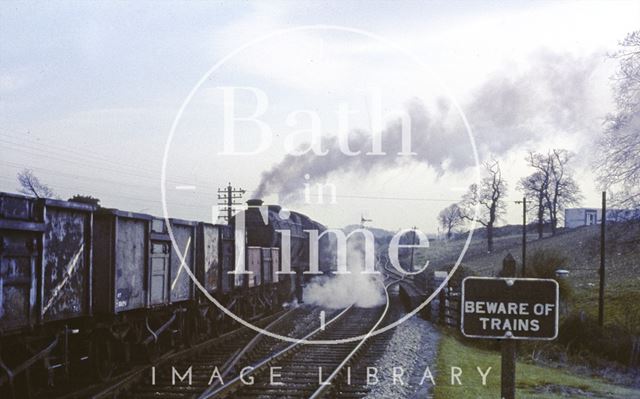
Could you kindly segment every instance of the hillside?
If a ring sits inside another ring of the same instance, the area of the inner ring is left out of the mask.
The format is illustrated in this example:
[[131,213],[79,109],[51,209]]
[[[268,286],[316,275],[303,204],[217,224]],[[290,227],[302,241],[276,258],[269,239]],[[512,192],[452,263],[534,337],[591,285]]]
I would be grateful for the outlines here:
[[[585,311],[590,314],[596,314],[599,285],[599,269],[600,261],[599,248],[600,226],[587,226],[580,228],[562,231],[555,236],[547,236],[538,240],[536,234],[530,233],[527,237],[527,253],[529,258],[536,250],[555,250],[567,257],[568,263],[563,267],[570,271],[567,280],[573,289],[573,296],[570,302],[571,310]],[[633,324],[636,328],[640,328],[640,309],[631,305],[640,301],[640,245],[638,241],[637,230],[622,232],[620,226],[609,226],[607,233],[607,245],[605,269],[606,288],[605,293],[605,318],[607,322],[615,321],[621,324]],[[462,261],[463,265],[478,275],[495,275],[501,267],[502,259],[510,252],[521,265],[521,235],[513,234],[495,238],[493,253],[486,252],[486,240],[474,237]],[[418,261],[429,259],[435,269],[442,269],[454,263],[466,241],[462,239],[447,242],[439,241],[433,242],[427,254],[422,254]]]

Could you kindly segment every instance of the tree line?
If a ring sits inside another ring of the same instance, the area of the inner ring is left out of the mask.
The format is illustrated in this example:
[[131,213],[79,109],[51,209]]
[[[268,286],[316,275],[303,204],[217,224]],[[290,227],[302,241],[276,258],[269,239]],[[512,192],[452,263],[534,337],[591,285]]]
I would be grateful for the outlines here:
[[[615,107],[614,111],[604,117],[603,133],[599,140],[599,152],[593,164],[600,186],[613,194],[613,203],[617,206],[633,210],[640,218],[640,29],[628,34],[619,44],[619,49],[609,56],[619,62],[617,71],[612,78],[612,88]],[[517,187],[531,203],[526,212],[536,221],[538,238],[542,237],[545,224],[550,226],[551,234],[555,235],[564,209],[580,202],[582,194],[569,166],[573,154],[563,149],[554,149],[547,152],[530,152],[526,160],[533,173],[518,180]],[[493,160],[483,164],[484,176],[479,184],[472,184],[460,202],[448,206],[439,213],[438,220],[448,238],[475,215],[477,222],[486,228],[488,252],[493,250],[493,228],[506,211],[507,184],[502,175],[499,163]]]
[[[582,198],[580,189],[569,166],[572,155],[569,151],[562,149],[553,149],[546,153],[529,152],[526,163],[534,170],[531,174],[520,179],[517,184],[519,191],[523,192],[525,197],[532,200],[526,210],[536,221],[538,236],[542,237],[545,224],[550,226],[551,234],[556,234],[562,211],[567,207],[577,204]],[[497,159],[483,163],[483,176],[479,183],[471,184],[460,202],[449,205],[439,213],[438,219],[448,238],[467,222],[475,219],[477,223],[486,228],[487,238],[487,251],[492,252],[493,246],[494,228],[506,212],[508,186]]]

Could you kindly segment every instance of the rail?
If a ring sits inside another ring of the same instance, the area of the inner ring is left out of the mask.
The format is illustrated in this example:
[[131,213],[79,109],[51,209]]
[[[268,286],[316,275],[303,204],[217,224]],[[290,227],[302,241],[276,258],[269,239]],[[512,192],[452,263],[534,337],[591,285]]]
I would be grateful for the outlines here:
[[[141,365],[114,378],[109,382],[102,385],[110,384],[94,393],[84,391],[76,392],[64,397],[69,399],[83,397],[89,397],[92,399],[103,399],[117,397],[117,395],[139,380],[149,369],[149,365]],[[241,333],[244,328],[240,328],[200,343],[192,347],[176,352],[169,352],[158,359],[154,364],[156,367],[181,358],[188,357],[218,343],[234,337]],[[282,311],[272,315],[265,317],[265,319],[275,318],[275,320],[269,323],[265,328],[267,329],[278,321],[290,314],[291,310]],[[92,390],[96,387],[89,387],[88,390]]]
[[198,399],[207,399],[222,394],[226,391],[231,391],[240,384],[243,378],[253,375],[262,367],[272,362],[285,354],[290,352],[304,341],[305,341],[324,330],[325,328],[339,319],[355,306],[352,304],[323,325],[317,328],[296,342],[292,343],[286,347],[253,365],[251,370],[241,376],[240,375],[236,377],[228,383],[213,389],[208,389],[199,396]]
[[350,362],[364,345],[367,340],[378,327],[386,317],[390,306],[389,286],[395,284],[404,279],[404,275],[400,279],[394,280],[385,285],[386,304],[381,316],[367,334],[358,344],[344,359],[327,378],[323,384],[311,395],[309,399],[317,399],[324,395],[329,388],[332,381],[335,380],[344,367]]
[[[232,356],[222,367],[222,371],[220,375],[221,379],[225,378],[234,367],[242,358],[245,354],[255,347],[260,340],[262,336],[261,334],[256,334],[247,345],[237,351]],[[288,311],[279,317],[263,329],[268,330],[270,329],[282,320],[288,315],[289,315],[290,311]],[[208,393],[216,389],[219,384],[219,380],[218,380],[200,395],[203,396],[208,395]]]
[[[322,326],[312,331],[302,338],[280,350],[273,353],[247,368],[247,372],[237,376],[232,380],[223,385],[211,386],[197,398],[204,399],[214,397],[222,397],[232,395],[240,386],[243,380],[251,376],[261,372],[264,367],[282,359],[312,337],[326,330],[326,328],[345,316],[354,306],[353,303]],[[389,288],[400,281],[405,277],[394,271],[389,270],[385,265],[383,272],[386,281],[391,280],[384,287],[386,299],[386,304],[383,311],[373,326],[354,348],[342,359],[340,364],[335,368],[325,381],[328,384],[336,378],[347,363],[349,363],[363,347],[367,340],[380,325],[387,316],[390,306],[390,297]],[[257,338],[251,342],[239,353],[234,357],[233,364],[236,364],[241,357],[250,350],[250,346],[256,344]],[[313,398],[323,394],[328,385],[322,385],[312,395]]]

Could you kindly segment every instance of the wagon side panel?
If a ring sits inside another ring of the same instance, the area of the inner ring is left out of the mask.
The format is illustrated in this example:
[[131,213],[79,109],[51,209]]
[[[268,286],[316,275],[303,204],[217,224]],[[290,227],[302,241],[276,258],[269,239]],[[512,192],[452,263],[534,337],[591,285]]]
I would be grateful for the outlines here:
[[82,316],[90,313],[89,295],[91,247],[88,232],[90,226],[91,213],[70,209],[51,207],[46,207],[44,214],[45,229],[43,241],[41,312],[42,320],[46,322]]
[[172,229],[175,241],[185,261],[178,255],[176,249],[172,244],[171,263],[170,296],[171,302],[177,302],[190,300],[193,294],[192,287],[192,281],[186,269],[187,267],[193,274],[194,270],[195,231],[194,227],[190,225],[177,224],[173,224]]
[[120,312],[146,307],[145,273],[146,267],[146,247],[148,222],[145,220],[131,219],[119,217],[116,225],[115,278],[115,301],[114,305],[116,312]]
[[235,247],[233,239],[233,233],[231,229],[225,226],[219,226],[220,236],[220,252],[221,268],[219,276],[220,280],[220,284],[219,286],[222,293],[226,294],[230,292],[233,288],[235,280],[234,275],[229,273],[233,271],[234,267],[234,257]]
[[262,270],[263,284],[270,284],[272,281],[273,272],[272,253],[271,248],[262,248]]
[[0,229],[0,331],[9,331],[23,328],[35,324],[37,288],[36,275],[37,249],[38,233],[30,231],[9,231]]
[[279,276],[278,272],[280,271],[280,257],[279,248],[275,247],[270,249],[271,250],[272,266],[273,267],[272,272],[273,270],[272,277],[272,281],[276,284],[279,280]]
[[249,280],[249,287],[259,286],[261,282],[261,267],[262,269],[261,260],[261,247],[247,247],[247,258],[248,262],[247,269],[250,272],[248,280]]
[[202,255],[203,277],[203,283],[206,290],[211,293],[217,292],[220,278],[219,270],[221,266],[219,258],[219,247],[220,243],[219,230],[215,226],[202,224],[202,237],[199,241]]
[[113,259],[114,251],[114,225],[115,221],[114,217],[103,215],[97,215],[94,220],[93,237],[94,248],[93,293],[93,304],[95,313],[111,314],[114,310],[114,286],[113,277],[115,268],[115,264]]

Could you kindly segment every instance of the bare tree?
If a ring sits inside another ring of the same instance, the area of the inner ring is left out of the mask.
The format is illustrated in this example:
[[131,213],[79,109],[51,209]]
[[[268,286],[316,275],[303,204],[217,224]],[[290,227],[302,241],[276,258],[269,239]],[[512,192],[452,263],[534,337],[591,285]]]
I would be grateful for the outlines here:
[[[506,211],[506,205],[504,201],[507,191],[507,186],[505,181],[502,176],[499,164],[495,159],[491,161],[484,163],[485,173],[488,175],[482,179],[479,185],[475,183],[470,186],[460,205],[462,219],[472,220],[475,214],[476,218],[477,222],[486,227],[487,233],[487,244],[489,253],[493,251],[493,230],[495,225]],[[474,213],[477,206],[478,214]]]
[[545,220],[546,206],[546,194],[548,190],[550,178],[549,157],[538,153],[530,152],[527,160],[530,166],[537,170],[534,173],[526,177],[521,178],[518,184],[519,190],[524,192],[525,197],[533,199],[532,204],[528,211],[533,214],[537,222],[537,227],[538,237],[542,239]]
[[619,206],[638,208],[640,204],[640,30],[628,34],[620,44],[620,49],[611,56],[619,60],[619,68],[613,79],[613,86],[616,111],[606,116],[604,134],[601,140],[601,152],[595,166],[599,174],[599,181],[604,188],[616,191],[616,198]]
[[18,189],[19,192],[30,196],[34,196],[38,198],[55,198],[57,197],[52,189],[46,185],[40,182],[38,178],[34,175],[32,170],[28,169],[24,169],[17,174],[17,179],[20,185]]
[[548,221],[551,227],[552,234],[556,235],[558,223],[562,216],[562,212],[566,207],[579,203],[582,198],[578,185],[572,176],[568,164],[572,157],[571,153],[563,149],[553,149],[546,154],[531,152],[527,159],[529,166],[535,169],[534,173],[520,180],[518,186],[524,192],[525,196],[534,200],[530,209],[537,221],[538,237],[542,239],[544,223]]
[[568,206],[577,204],[581,201],[582,197],[578,184],[571,175],[571,171],[568,164],[573,155],[566,150],[560,149],[554,149],[548,154],[549,170],[549,181],[548,188],[545,195],[552,235],[556,235],[558,222],[562,215],[562,211]]
[[462,213],[459,204],[452,204],[445,208],[440,212],[438,216],[438,220],[440,224],[446,231],[447,239],[450,239],[455,229],[463,223]]

